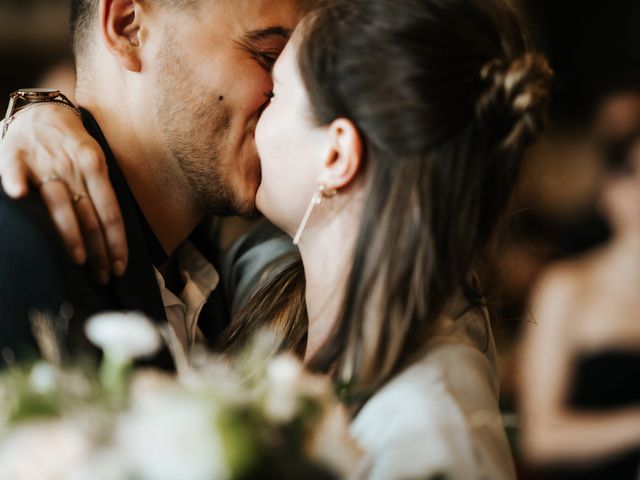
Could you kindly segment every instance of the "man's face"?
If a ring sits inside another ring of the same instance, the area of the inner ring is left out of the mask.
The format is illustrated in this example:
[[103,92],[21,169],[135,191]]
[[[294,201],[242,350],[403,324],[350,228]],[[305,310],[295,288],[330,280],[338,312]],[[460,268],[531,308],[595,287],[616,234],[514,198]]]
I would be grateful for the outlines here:
[[163,23],[163,35],[157,49],[157,57],[149,62],[154,83],[152,104],[170,160],[175,163],[169,171],[177,167],[187,180],[197,201],[207,213],[249,215],[255,212],[255,195],[260,182],[260,165],[255,145],[255,128],[272,86],[270,71],[299,18],[295,0],[204,0],[197,10],[181,10],[166,9],[166,19]]

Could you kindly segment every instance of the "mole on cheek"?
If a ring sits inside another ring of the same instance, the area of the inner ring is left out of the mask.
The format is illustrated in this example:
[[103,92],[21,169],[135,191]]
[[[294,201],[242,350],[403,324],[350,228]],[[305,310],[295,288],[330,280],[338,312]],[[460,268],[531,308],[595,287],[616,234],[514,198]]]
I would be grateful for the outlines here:
[[221,101],[225,100],[224,99],[224,96],[219,96],[218,100]]

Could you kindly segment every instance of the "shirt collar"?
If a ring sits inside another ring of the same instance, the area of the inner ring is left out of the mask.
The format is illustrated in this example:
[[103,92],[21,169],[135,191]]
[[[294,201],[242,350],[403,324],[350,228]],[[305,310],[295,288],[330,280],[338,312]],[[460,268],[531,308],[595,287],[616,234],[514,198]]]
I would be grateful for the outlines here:
[[178,295],[171,292],[166,288],[164,279],[156,268],[156,274],[161,290],[165,307],[178,306],[197,306],[197,304],[206,302],[209,297],[219,284],[220,280],[219,274],[215,268],[194,245],[187,241],[179,247],[176,253],[178,261],[179,271],[185,286],[182,292]]
[[177,253],[180,270],[183,272],[185,282],[189,280],[196,286],[202,296],[206,300],[217,287],[220,280],[219,274],[215,268],[195,246],[191,242],[187,241],[179,248]]

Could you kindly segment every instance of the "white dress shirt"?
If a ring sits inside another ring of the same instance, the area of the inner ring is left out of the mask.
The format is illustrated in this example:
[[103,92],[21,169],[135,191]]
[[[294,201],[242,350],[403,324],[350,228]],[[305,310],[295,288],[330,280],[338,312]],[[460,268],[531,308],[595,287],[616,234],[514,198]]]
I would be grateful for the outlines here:
[[186,241],[176,252],[179,270],[184,286],[182,291],[178,296],[166,288],[165,280],[159,271],[155,269],[156,278],[158,283],[168,322],[174,331],[186,354],[190,352],[194,345],[203,338],[198,326],[199,315],[210,295],[218,286],[220,279],[219,274],[211,263],[190,243]]

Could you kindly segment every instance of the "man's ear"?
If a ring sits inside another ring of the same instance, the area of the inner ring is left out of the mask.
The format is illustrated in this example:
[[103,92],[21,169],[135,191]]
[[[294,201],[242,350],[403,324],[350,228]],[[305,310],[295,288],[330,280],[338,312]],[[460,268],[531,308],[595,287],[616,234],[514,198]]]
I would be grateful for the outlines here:
[[103,41],[110,52],[120,63],[126,69],[133,72],[140,72],[142,67],[140,55],[140,20],[142,11],[138,0],[100,0],[100,31]]
[[341,118],[333,121],[329,128],[330,146],[330,150],[323,163],[320,170],[319,182],[324,185],[329,189],[339,190],[349,186],[357,177],[363,167],[363,145],[360,133],[352,121],[344,118]]

